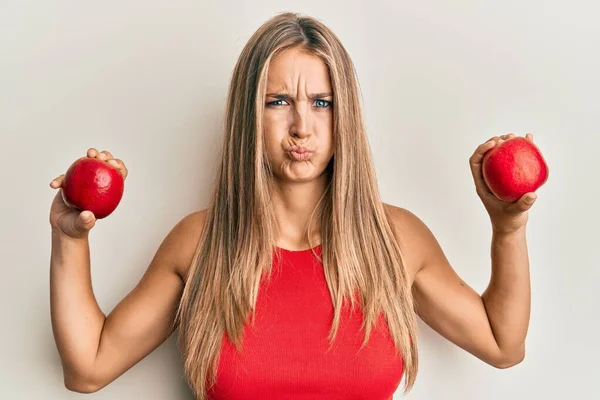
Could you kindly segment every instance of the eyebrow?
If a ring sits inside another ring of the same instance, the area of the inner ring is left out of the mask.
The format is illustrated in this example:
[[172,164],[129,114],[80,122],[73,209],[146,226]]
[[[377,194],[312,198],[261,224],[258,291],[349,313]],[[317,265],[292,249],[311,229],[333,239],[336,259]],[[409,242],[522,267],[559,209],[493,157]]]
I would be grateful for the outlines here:
[[[268,93],[267,92],[266,97],[271,97],[275,98],[279,100],[283,100],[287,99],[291,97],[288,93],[282,92],[279,93]],[[328,92],[323,92],[321,93],[312,93],[308,95],[309,100],[310,99],[318,99],[328,97],[332,97],[332,93]]]

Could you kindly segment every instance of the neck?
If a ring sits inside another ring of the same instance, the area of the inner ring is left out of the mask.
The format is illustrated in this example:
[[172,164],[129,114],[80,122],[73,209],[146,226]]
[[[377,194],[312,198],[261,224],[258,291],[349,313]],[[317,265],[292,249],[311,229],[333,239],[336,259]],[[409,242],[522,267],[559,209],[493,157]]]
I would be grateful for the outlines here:
[[309,234],[312,243],[308,242],[307,235],[309,222],[328,184],[327,177],[324,175],[314,180],[306,182],[285,182],[277,181],[272,196],[272,201],[279,230],[277,237],[277,246],[294,250],[307,248],[310,244],[315,245],[321,243],[321,232],[320,221],[316,212],[314,215]]

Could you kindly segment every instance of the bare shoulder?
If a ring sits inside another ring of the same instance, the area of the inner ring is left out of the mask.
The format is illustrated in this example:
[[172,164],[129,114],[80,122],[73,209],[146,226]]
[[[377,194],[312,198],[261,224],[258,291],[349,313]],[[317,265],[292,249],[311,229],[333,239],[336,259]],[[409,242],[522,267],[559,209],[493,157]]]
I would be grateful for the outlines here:
[[424,222],[416,215],[412,212],[404,208],[384,203],[384,207],[387,211],[394,228],[394,232],[403,253],[413,283],[417,273],[424,267],[427,253],[437,246],[437,242],[433,234]]
[[170,231],[164,244],[168,247],[168,251],[173,255],[175,262],[175,267],[179,275],[184,281],[194,256],[196,248],[202,232],[206,218],[207,210],[203,209],[191,213],[183,217]]

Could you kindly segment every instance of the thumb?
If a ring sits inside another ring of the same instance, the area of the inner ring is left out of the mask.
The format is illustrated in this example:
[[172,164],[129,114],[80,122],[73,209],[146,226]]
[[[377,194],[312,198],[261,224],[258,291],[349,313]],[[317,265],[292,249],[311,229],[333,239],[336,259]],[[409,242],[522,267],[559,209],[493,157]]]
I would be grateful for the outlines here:
[[96,219],[94,215],[91,211],[82,211],[76,219],[75,222],[74,230],[80,233],[84,233],[92,229],[95,225]]
[[518,211],[523,212],[527,211],[532,207],[538,197],[534,194],[532,193],[528,193],[524,195],[514,204],[515,211],[520,212]]

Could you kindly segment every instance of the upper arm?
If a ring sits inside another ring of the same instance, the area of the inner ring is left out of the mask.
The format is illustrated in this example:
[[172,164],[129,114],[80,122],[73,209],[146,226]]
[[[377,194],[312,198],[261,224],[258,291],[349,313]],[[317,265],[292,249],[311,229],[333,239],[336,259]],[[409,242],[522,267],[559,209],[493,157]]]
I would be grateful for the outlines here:
[[166,236],[160,245],[147,269],[139,282],[130,292],[112,311],[106,319],[101,336],[94,369],[93,383],[98,389],[111,382],[145,357],[169,337],[183,287],[183,277],[192,260],[204,221],[205,211],[199,211],[188,215],[178,222]]
[[395,207],[393,218],[397,236],[411,239],[400,245],[407,251],[406,258],[412,261],[414,279],[412,289],[416,312],[425,323],[442,336],[475,356],[492,365],[497,365],[501,357],[481,296],[461,279],[451,265],[435,236],[422,220],[408,210]]

